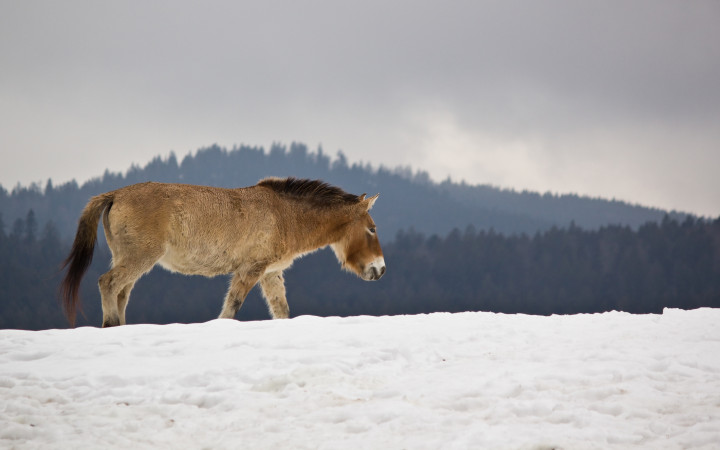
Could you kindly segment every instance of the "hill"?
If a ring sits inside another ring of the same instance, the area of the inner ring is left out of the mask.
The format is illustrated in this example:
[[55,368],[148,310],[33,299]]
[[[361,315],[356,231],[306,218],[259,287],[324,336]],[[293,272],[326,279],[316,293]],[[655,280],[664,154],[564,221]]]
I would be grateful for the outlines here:
[[266,151],[262,148],[242,146],[230,150],[216,146],[198,150],[194,155],[188,154],[180,163],[174,153],[165,158],[157,157],[143,167],[133,166],[124,174],[107,171],[101,176],[80,185],[73,181],[56,186],[49,179],[45,185],[18,186],[9,192],[0,185],[0,215],[7,225],[23,217],[32,209],[39,224],[52,220],[62,239],[68,240],[73,236],[80,210],[91,196],[130,184],[145,181],[177,182],[228,187],[250,186],[266,176],[290,176],[322,179],[353,193],[382,194],[372,214],[380,226],[380,236],[385,241],[391,240],[399,230],[412,228],[420,233],[445,235],[455,228],[463,228],[471,224],[478,230],[491,230],[503,234],[534,233],[556,227],[566,227],[572,222],[585,229],[595,229],[609,224],[626,225],[636,228],[646,222],[659,222],[667,214],[681,222],[686,215],[621,202],[569,195],[543,194],[505,190],[490,186],[473,186],[448,180],[440,183],[432,182],[426,172],[414,172],[409,168],[375,168],[368,164],[351,163],[340,151],[333,160],[320,149],[312,153],[304,144],[294,143],[287,147],[277,144]]
[[385,317],[321,318],[307,316],[283,321],[244,322],[221,320],[191,325],[134,325],[108,329],[49,330],[40,332],[0,330],[0,395],[4,402],[0,417],[0,447],[17,449],[70,448],[368,448],[512,448],[545,449],[714,448],[720,440],[720,334],[718,310],[705,309],[692,311],[665,310],[662,315],[632,315],[624,313],[547,317],[474,313]]
[[[473,311],[536,314],[573,314],[619,310],[637,313],[657,313],[666,308],[720,307],[720,218],[713,220],[670,214],[655,222],[658,211],[605,200],[515,192],[449,182],[433,183],[424,173],[348,164],[341,152],[333,161],[320,150],[308,153],[306,146],[294,144],[288,149],[276,145],[269,151],[244,147],[228,150],[212,147],[187,156],[179,163],[174,155],[154,160],[143,168],[134,167],[124,175],[109,173],[82,186],[72,183],[56,186],[17,188],[10,194],[0,190],[0,204],[5,208],[0,219],[0,328],[42,329],[68,326],[55,300],[61,276],[59,266],[68,253],[79,212],[91,195],[147,179],[230,186],[254,184],[260,176],[292,174],[325,179],[352,192],[382,193],[373,211],[383,246],[389,274],[376,283],[365,283],[342,271],[329,249],[305,257],[285,272],[291,316],[310,314],[321,316],[373,315]],[[201,322],[217,317],[229,278],[186,277],[155,268],[135,286],[128,311],[128,323]],[[101,236],[92,265],[80,288],[86,315],[79,318],[79,324],[100,325],[100,301],[96,280],[109,267],[110,252]],[[242,320],[266,319],[269,315],[257,289],[253,290],[238,315]],[[605,221],[620,221],[623,225],[598,225]],[[4,219],[23,212],[6,226]],[[573,218],[584,221],[582,229]],[[562,226],[551,224],[571,220]],[[636,225],[643,218],[650,221]]]
[[[677,308],[720,307],[720,218],[713,221],[689,218],[680,223],[666,217],[660,224],[648,223],[637,230],[613,225],[596,230],[584,230],[578,227],[556,228],[533,235],[504,235],[467,228],[462,232],[456,229],[445,237],[423,235],[413,231],[398,232],[395,240],[382,245],[388,272],[380,281],[368,283],[340,269],[334,254],[328,249],[306,256],[284,272],[291,316],[305,315],[332,316],[405,314],[418,313],[476,311],[535,314],[575,314],[619,310],[636,313],[657,313],[668,307]],[[0,328],[44,329],[68,326],[58,304],[54,299],[61,276],[58,269],[69,250],[69,244],[61,242],[50,223],[39,232],[31,214],[9,235],[0,234]],[[217,317],[228,286],[228,277],[181,276],[157,267],[135,285],[128,310],[128,323],[202,322]],[[97,278],[109,268],[109,249],[98,246],[91,266],[80,287],[85,313],[78,323],[99,326],[101,316]],[[252,290],[238,315],[241,320],[267,319],[268,311],[258,289]]]

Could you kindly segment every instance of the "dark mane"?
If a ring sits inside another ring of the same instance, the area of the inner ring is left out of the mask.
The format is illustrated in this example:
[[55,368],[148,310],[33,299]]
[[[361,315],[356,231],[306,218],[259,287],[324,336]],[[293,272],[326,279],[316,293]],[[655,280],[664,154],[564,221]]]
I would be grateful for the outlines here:
[[360,197],[346,192],[341,189],[320,180],[299,179],[292,177],[286,178],[267,178],[260,181],[257,185],[269,188],[278,193],[310,201],[317,206],[338,206],[347,204],[351,205],[360,202]]

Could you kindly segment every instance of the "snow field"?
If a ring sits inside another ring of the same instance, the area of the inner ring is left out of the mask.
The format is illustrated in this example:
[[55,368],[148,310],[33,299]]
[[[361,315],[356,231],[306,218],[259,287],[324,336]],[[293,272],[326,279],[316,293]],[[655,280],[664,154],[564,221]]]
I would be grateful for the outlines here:
[[283,321],[245,322],[221,320],[189,325],[133,325],[109,329],[87,328],[39,331],[0,330],[0,448],[369,448],[427,449],[502,448],[542,449],[557,448],[720,448],[720,310],[702,309],[691,311],[667,310],[661,315],[632,315],[624,313],[547,317],[474,313],[381,317],[320,318],[305,316]]

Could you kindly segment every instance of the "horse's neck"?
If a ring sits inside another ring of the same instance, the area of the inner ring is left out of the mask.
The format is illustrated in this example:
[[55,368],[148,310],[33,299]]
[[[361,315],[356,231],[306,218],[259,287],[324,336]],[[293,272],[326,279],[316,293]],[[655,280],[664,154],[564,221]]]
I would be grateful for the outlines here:
[[290,232],[296,239],[296,245],[299,251],[305,252],[314,250],[336,242],[342,238],[344,229],[343,225],[348,224],[348,212],[338,208],[318,208],[307,205],[303,205],[298,208],[294,208],[295,214],[295,224],[298,229]]

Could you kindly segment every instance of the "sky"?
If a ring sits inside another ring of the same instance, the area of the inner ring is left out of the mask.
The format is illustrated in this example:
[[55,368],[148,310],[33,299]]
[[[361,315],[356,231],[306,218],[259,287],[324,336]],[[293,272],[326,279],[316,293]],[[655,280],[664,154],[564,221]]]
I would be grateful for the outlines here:
[[341,149],[350,161],[427,171],[437,182],[446,179],[532,191],[588,195],[717,217],[720,213],[720,49],[720,2],[714,1],[424,1],[185,1],[27,1],[0,1],[0,185],[10,190],[18,183],[85,181],[108,170],[119,172],[173,151],[180,157],[210,144],[263,146],[298,141],[333,155]]

